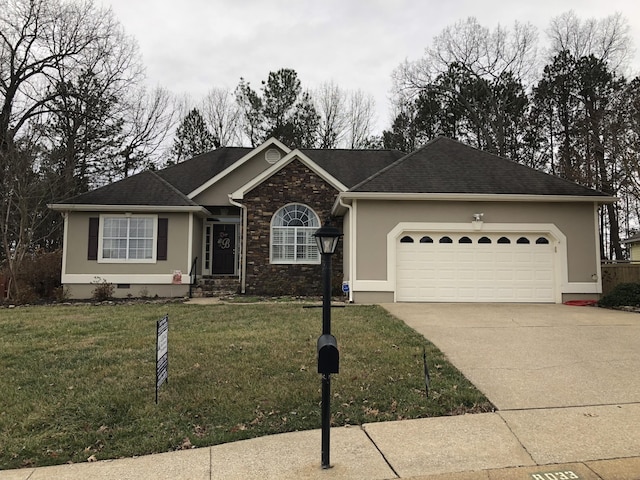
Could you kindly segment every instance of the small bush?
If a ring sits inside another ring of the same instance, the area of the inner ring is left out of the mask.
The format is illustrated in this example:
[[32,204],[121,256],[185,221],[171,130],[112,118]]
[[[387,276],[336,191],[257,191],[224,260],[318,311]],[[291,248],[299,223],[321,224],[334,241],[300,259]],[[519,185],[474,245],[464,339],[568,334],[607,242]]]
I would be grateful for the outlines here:
[[611,292],[606,295],[599,301],[599,305],[606,307],[633,306],[640,306],[640,283],[623,283],[616,286]]
[[103,301],[110,300],[113,296],[115,289],[114,285],[99,277],[95,277],[95,280],[90,284],[94,285],[94,289],[92,292],[92,298],[97,301]]

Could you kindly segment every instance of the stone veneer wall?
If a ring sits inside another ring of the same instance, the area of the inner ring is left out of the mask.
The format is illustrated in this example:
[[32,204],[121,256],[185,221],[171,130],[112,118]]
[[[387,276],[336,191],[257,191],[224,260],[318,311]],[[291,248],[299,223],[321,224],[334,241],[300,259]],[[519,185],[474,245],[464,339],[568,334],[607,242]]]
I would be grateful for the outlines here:
[[[270,229],[272,217],[279,208],[292,203],[302,203],[314,210],[323,225],[328,221],[331,225],[341,229],[341,222],[331,218],[331,209],[337,195],[337,190],[296,159],[245,195],[243,202],[247,207],[247,225],[248,229],[246,259],[247,263],[246,278],[246,293],[261,295],[322,295],[322,272],[321,265],[293,264],[270,264]],[[333,285],[335,291],[340,291],[342,277],[342,239],[332,259]]]

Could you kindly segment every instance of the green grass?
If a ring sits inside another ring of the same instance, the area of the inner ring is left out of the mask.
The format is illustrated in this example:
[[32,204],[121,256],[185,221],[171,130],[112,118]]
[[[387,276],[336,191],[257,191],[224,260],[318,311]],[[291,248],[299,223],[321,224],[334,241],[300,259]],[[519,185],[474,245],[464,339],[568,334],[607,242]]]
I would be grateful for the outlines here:
[[[168,451],[192,446],[206,446],[269,434],[320,427],[320,376],[316,370],[316,341],[321,332],[321,309],[290,304],[220,305],[167,305],[57,306],[0,309],[0,469],[86,461],[90,457],[106,459]],[[491,410],[492,406],[430,343],[379,307],[351,306],[333,309],[333,329],[340,351],[340,373],[332,376],[332,426]],[[169,381],[161,389],[159,405],[155,404],[155,321],[169,313]],[[430,397],[425,396],[422,352],[426,345],[432,380]]]

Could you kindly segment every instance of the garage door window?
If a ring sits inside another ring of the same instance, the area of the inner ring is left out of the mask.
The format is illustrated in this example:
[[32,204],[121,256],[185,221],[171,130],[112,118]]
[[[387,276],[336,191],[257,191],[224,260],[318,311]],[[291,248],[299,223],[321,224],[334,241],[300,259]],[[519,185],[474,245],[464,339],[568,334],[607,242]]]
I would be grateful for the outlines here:
[[[551,242],[545,237],[539,237],[535,239],[522,236],[496,236],[492,238],[485,236],[480,237],[464,235],[460,236],[454,235],[444,235],[438,239],[438,244],[451,244],[455,243],[462,244],[490,244],[494,243],[501,245],[510,245],[514,243],[520,245],[529,245],[533,243],[539,245],[547,245]],[[404,235],[399,240],[400,243],[415,243],[418,236]],[[432,237],[426,235],[419,238],[419,244],[433,244],[434,241]]]

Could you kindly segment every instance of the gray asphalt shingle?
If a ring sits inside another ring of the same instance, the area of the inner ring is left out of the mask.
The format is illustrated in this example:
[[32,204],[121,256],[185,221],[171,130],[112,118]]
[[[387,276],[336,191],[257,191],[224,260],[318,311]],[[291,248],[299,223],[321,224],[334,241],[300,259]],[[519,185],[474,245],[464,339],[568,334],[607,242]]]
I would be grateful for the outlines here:
[[420,149],[404,157],[388,167],[381,170],[351,189],[355,192],[408,193],[497,194],[530,195],[605,196],[605,194],[563,179],[541,172],[507,159],[482,151],[445,137],[437,137]]
[[196,204],[154,172],[150,171],[145,171],[116,182],[74,197],[57,202],[63,204],[73,204],[80,205],[84,204],[95,205],[134,205],[157,206],[198,206]]
[[[353,192],[406,193],[505,194],[587,196],[605,196],[605,194],[536,170],[444,137],[438,137],[420,149],[407,155],[396,150],[305,149],[300,151]],[[195,157],[157,172],[146,171],[111,184],[60,202],[67,204],[174,206],[197,206],[187,195],[240,160],[254,149],[238,147],[225,147]]]

